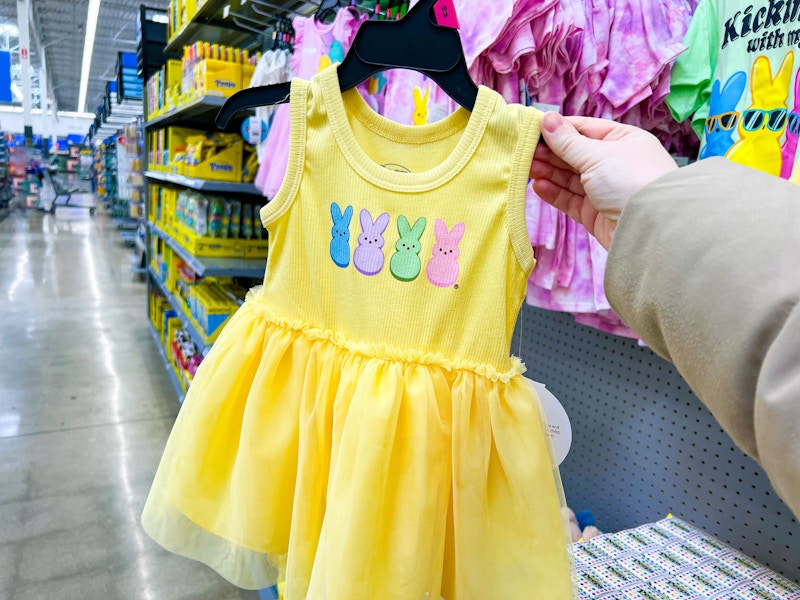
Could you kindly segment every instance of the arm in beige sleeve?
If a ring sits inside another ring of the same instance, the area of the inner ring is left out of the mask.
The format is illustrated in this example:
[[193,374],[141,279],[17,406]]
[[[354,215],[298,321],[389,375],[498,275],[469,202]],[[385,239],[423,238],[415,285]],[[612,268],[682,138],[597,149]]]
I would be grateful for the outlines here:
[[796,515],[800,517],[800,186],[718,158],[705,160],[662,177],[636,194],[622,212],[611,247],[605,276],[606,291],[611,305],[657,354],[670,360],[734,441],[763,467],[778,493]]

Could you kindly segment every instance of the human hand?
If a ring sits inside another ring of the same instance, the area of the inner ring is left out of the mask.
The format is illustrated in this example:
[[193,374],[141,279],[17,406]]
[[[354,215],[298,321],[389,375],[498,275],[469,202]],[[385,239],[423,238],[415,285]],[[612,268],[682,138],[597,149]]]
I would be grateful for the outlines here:
[[668,172],[679,168],[655,136],[639,128],[603,119],[584,117],[563,117],[556,113],[545,113],[542,123],[542,135],[548,146],[539,143],[536,149],[530,171],[536,193],[544,200],[583,225],[607,250],[610,246],[618,218],[629,199],[639,190]]

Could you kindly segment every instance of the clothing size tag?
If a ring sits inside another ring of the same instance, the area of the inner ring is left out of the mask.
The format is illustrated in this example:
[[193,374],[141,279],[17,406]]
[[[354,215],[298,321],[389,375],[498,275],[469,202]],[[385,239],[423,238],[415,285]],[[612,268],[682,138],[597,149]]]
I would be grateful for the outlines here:
[[451,28],[455,29],[459,29],[460,27],[453,0],[438,0],[434,6],[434,13],[436,22],[439,26]]
[[536,381],[532,381],[540,400],[546,422],[545,425],[549,431],[554,448],[557,465],[560,465],[566,457],[571,446],[572,436],[571,425],[567,413],[561,404],[551,392],[547,390],[545,385]]

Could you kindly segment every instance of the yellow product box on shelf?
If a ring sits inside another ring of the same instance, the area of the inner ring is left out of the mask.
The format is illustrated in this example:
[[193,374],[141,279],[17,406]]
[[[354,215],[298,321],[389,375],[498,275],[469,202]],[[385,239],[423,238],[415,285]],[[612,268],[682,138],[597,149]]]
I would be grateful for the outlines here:
[[197,62],[194,73],[195,79],[196,96],[211,95],[223,97],[228,97],[242,88],[242,65],[234,62],[206,58]]
[[159,295],[151,294],[149,299],[150,301],[150,320],[157,332],[162,332],[164,311],[168,309],[168,303],[166,299]]
[[206,282],[194,287],[191,292],[192,296],[189,302],[191,312],[193,317],[210,342],[215,340],[220,330],[238,308],[238,304],[225,295],[224,291],[214,282]]
[[251,259],[266,258],[268,254],[268,244],[267,240],[246,240],[244,257],[247,259]]
[[242,84],[241,88],[244,89],[249,87],[251,82],[252,77],[256,67],[248,64],[242,64]]
[[169,39],[171,40],[195,15],[199,6],[205,3],[201,0],[171,0],[168,7],[169,27]]
[[195,16],[198,6],[197,0],[178,0],[178,6],[180,15],[179,19],[180,23],[179,27],[183,27],[187,23]]
[[184,174],[189,177],[208,180],[235,182],[242,182],[243,141],[239,140],[196,165],[184,165]]
[[245,254],[245,240],[240,239],[216,238],[198,235],[175,220],[171,232],[174,238],[188,251],[194,256],[203,257],[238,258],[243,258]]
[[179,155],[185,154],[188,138],[206,136],[205,132],[189,128],[172,126],[151,132],[149,164],[147,168],[162,172],[179,172],[171,169],[180,162]]
[[172,227],[176,212],[177,200],[179,192],[177,189],[164,187],[161,193],[161,220],[158,224],[168,233]]
[[148,183],[148,192],[147,213],[147,220],[153,223],[157,223],[158,219],[158,214],[159,204],[158,200],[160,187],[156,184]]
[[159,111],[158,106],[158,79],[157,74],[152,76],[148,80],[146,85],[147,97],[147,108],[146,115],[147,121],[157,116]]
[[183,325],[179,318],[175,317],[170,317],[164,325],[164,328],[161,332],[162,343],[171,362],[173,362],[172,356],[171,345],[172,342],[175,338],[176,331],[183,329]]
[[181,60],[169,59],[164,67],[165,73],[164,79],[163,100],[163,104],[166,112],[180,106],[180,100],[182,88],[182,80],[183,66]]
[[183,161],[183,156],[179,155],[171,160],[168,166],[168,172],[173,174],[180,175],[185,175],[185,165]]

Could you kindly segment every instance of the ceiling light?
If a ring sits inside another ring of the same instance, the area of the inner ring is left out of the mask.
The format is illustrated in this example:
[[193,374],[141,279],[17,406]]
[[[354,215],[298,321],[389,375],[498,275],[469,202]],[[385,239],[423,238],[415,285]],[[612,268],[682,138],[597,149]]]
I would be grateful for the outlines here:
[[86,23],[86,31],[81,72],[79,92],[79,98],[77,110],[81,111],[85,109],[89,78],[99,12],[101,0],[89,0],[88,12]]

